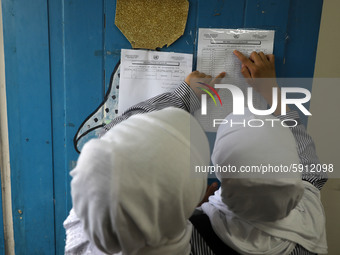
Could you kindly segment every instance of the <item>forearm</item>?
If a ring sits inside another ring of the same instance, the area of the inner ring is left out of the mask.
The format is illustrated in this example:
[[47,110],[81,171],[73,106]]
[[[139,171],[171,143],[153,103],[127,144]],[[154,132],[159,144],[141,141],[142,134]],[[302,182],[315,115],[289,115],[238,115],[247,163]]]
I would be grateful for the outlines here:
[[315,172],[315,173],[308,172],[309,166],[313,164],[320,164],[319,158],[316,153],[316,148],[311,136],[307,132],[304,126],[300,122],[298,112],[294,111],[289,111],[286,115],[282,115],[276,116],[282,120],[287,120],[289,119],[297,121],[299,123],[297,126],[290,128],[295,138],[297,145],[297,149],[300,160],[300,162],[304,167],[304,171],[302,175],[302,179],[311,183],[320,190],[327,181],[327,177],[326,173],[319,173]]
[[127,110],[120,116],[116,118],[104,127],[103,134],[112,128],[112,127],[125,120],[132,116],[137,114],[141,114],[149,112],[156,111],[169,107],[173,107],[180,108],[192,113],[200,107],[200,102],[195,94],[191,88],[183,81],[180,86],[172,92],[162,94],[154,97],[131,107]]

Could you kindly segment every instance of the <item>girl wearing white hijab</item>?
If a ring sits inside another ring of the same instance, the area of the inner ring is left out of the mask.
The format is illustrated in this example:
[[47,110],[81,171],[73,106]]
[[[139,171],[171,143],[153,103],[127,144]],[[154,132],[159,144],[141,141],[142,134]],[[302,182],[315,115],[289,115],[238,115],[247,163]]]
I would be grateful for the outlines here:
[[[105,127],[101,139],[90,140],[83,148],[76,167],[71,173],[73,177],[71,185],[72,191],[73,207],[64,223],[66,234],[65,254],[93,254],[98,255],[115,253],[120,254],[189,254],[190,250],[191,223],[187,221],[197,204],[201,201],[206,190],[206,173],[198,178],[189,174],[191,165],[209,165],[210,158],[209,147],[206,136],[199,124],[189,113],[195,112],[200,106],[199,96],[200,90],[195,90],[188,85],[187,80],[171,93],[165,93],[133,106]],[[198,78],[212,78],[196,71],[190,75]],[[223,78],[226,73],[221,73],[217,78]]]
[[[215,194],[209,198],[209,202],[202,204],[201,209],[209,218],[213,229],[217,236],[226,244],[241,254],[269,254],[273,255],[280,254],[300,254],[296,250],[296,243],[310,251],[301,254],[318,253],[327,253],[327,247],[325,231],[325,217],[320,198],[320,192],[316,187],[307,182],[303,182],[299,173],[293,173],[280,176],[275,174],[275,180],[267,174],[252,174],[251,178],[246,174],[237,173],[232,175],[218,173],[217,176],[221,182],[221,187]],[[259,128],[240,125],[233,126],[221,125],[217,132],[216,140],[212,156],[213,165],[226,166],[231,165],[239,169],[243,166],[253,166],[268,165],[275,166],[296,164],[300,162],[293,134],[290,129],[279,125],[272,127],[270,122],[265,122],[266,116],[254,116],[248,109],[243,117],[230,114],[226,119],[230,124],[231,120],[238,123],[245,119],[246,124],[251,119],[263,120],[265,124]]]
[[[213,229],[216,239],[221,240],[240,254],[288,254],[292,255],[303,254],[327,253],[327,245],[325,231],[325,216],[320,199],[320,191],[327,180],[326,174],[321,173],[311,174],[307,172],[303,172],[301,177],[292,175],[287,178],[272,179],[250,178],[240,179],[241,176],[218,174],[222,187],[209,198],[209,202],[202,204],[201,210],[206,214],[196,217],[194,224],[194,232],[198,227],[195,222],[204,221],[204,217],[208,216],[211,224],[197,233],[207,240],[204,236],[204,232],[209,232],[209,228]],[[221,125],[218,130],[212,158],[213,164],[224,165],[234,165],[238,170],[242,166],[281,165],[300,164],[305,165],[320,164],[312,138],[307,133],[304,127],[300,122],[298,112],[288,110],[287,115],[278,115],[281,111],[279,98],[278,107],[274,113],[280,120],[292,121],[299,124],[291,128],[284,128],[279,126],[275,128],[269,127],[269,122],[264,127],[258,128],[228,127]],[[274,56],[253,52],[248,58],[238,51],[233,51],[242,63],[241,73],[247,80],[267,101],[271,106],[272,102],[272,87],[278,87],[274,80],[275,76]],[[266,123],[264,116],[254,116],[248,111],[241,119],[246,121],[253,119],[262,119]],[[240,122],[240,116],[229,115],[226,119],[229,124],[231,119],[235,122]],[[214,249],[215,254],[223,254],[223,244],[219,245],[218,249]],[[218,241],[206,241],[205,245],[213,248]],[[257,78],[274,78],[265,82],[258,82]]]
[[[134,116],[114,127],[99,139],[94,139],[88,142],[83,148],[75,168],[71,173],[73,178],[71,183],[74,212],[79,217],[86,235],[91,243],[96,246],[89,245],[85,248],[90,254],[102,252],[109,254],[119,253],[132,255],[137,254],[147,254],[151,255],[170,254],[186,255],[190,254],[190,242],[192,226],[188,220],[194,210],[205,194],[206,186],[206,175],[196,178],[192,175],[191,166],[209,164],[210,158],[209,145],[204,132],[198,123],[190,114],[183,110],[172,108],[168,108],[160,111]],[[66,248],[66,254],[84,254],[84,246],[80,247],[75,240],[73,248],[69,241]]]

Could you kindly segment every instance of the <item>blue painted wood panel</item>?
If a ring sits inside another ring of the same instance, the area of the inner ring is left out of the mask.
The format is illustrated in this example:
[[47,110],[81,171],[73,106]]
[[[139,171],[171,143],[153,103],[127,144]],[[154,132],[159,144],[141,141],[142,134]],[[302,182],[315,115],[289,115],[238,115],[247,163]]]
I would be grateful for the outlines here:
[[51,111],[50,71],[48,23],[48,13],[47,2],[42,0],[28,1],[16,1],[2,0],[4,35],[6,83],[8,112],[8,125],[9,133],[12,192],[15,247],[16,254],[49,254],[55,250],[54,221],[53,169],[52,146]]
[[[81,124],[101,103],[108,88],[111,74],[120,57],[120,49],[132,47],[124,36],[114,24],[116,0],[76,0],[36,1],[2,0],[3,8],[7,92],[12,174],[14,224],[16,248],[17,254],[63,254],[65,234],[62,224],[72,206],[70,194],[70,171],[74,166],[78,156],[73,146],[73,138]],[[322,0],[309,1],[303,0],[190,0],[189,14],[185,34],[170,47],[160,51],[175,51],[195,54],[197,47],[197,29],[201,27],[222,28],[252,28],[275,29],[276,33],[274,51],[278,75],[282,77],[313,77]],[[311,90],[311,83],[304,86]]]
[[[306,0],[299,0],[297,1],[291,1],[289,12],[288,27],[288,34],[286,48],[284,65],[281,72],[283,77],[313,78],[315,63],[320,23],[322,10],[323,0],[308,1]],[[300,87],[304,87],[307,89],[312,90],[312,81],[305,83]],[[302,115],[302,121],[307,125],[307,117]],[[310,105],[310,102],[305,104],[308,109]]]
[[70,178],[69,173],[75,165],[78,155],[73,146],[73,138],[79,126],[83,121],[100,103],[103,99],[104,91],[104,62],[103,58],[104,40],[104,8],[103,1],[93,0],[79,1],[52,1],[49,6],[50,17],[49,21],[50,27],[50,42],[51,70],[52,105],[54,164],[55,220],[56,240],[56,254],[63,254],[64,246],[65,232],[62,224],[68,214],[71,207],[70,186]]

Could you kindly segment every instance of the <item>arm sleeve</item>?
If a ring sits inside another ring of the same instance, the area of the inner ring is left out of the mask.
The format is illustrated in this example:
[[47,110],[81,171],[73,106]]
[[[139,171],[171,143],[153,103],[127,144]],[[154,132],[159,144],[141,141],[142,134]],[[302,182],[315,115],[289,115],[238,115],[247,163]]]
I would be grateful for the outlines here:
[[[308,172],[309,167],[314,164],[320,164],[319,158],[316,153],[316,148],[311,136],[307,132],[303,124],[301,124],[298,112],[294,111],[290,111],[285,115],[281,115],[277,116],[280,120],[287,122],[286,125],[292,126],[296,123],[298,124],[294,127],[290,128],[294,136],[296,141],[298,154],[300,159],[300,163],[304,165],[304,171],[302,174],[302,180],[309,182],[317,188],[321,190],[327,180],[327,173],[320,173],[314,172],[315,173]],[[292,125],[287,123],[292,122]]]
[[[66,255],[90,255],[88,254],[95,255],[106,255],[96,248],[97,247],[90,242],[88,237],[84,231],[83,224],[76,215],[72,208],[69,215],[63,224],[66,232],[65,248],[64,253]],[[112,255],[122,255],[121,253]]]
[[149,112],[156,111],[169,107],[174,107],[183,109],[191,113],[197,110],[200,106],[200,102],[196,95],[186,82],[182,82],[180,86],[172,92],[161,94],[138,104],[133,106],[128,109],[120,116],[116,118],[106,125],[103,130],[102,135],[112,128],[112,127],[121,122],[136,114],[140,114]]

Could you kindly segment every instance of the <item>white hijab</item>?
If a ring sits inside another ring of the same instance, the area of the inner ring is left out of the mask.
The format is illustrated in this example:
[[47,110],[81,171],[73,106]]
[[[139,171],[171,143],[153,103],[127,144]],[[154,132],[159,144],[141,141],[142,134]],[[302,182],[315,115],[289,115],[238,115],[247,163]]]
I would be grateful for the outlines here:
[[[289,167],[292,164],[298,165],[299,161],[295,139],[292,134],[289,128],[282,126],[279,121],[274,124],[270,121],[265,121],[270,118],[266,116],[255,116],[247,109],[244,116],[231,114],[225,119],[230,123],[242,123],[244,119],[246,124],[251,119],[262,120],[264,124],[260,127],[252,127],[248,125],[236,124],[232,126],[224,125],[220,125],[217,132],[215,145],[212,155],[212,164],[236,166],[236,169],[241,171],[243,167],[266,166],[276,167],[285,166]],[[242,173],[238,172],[234,173],[229,173],[216,173],[221,182],[221,189],[222,201],[236,214],[248,220],[273,221],[286,217],[289,213],[297,204],[300,200],[304,191],[300,172],[274,173]],[[260,125],[258,120],[256,125]]]
[[157,112],[134,116],[114,127],[100,139],[93,139],[84,146],[78,160],[76,168],[70,173],[73,177],[71,184],[74,210],[84,225],[84,229],[91,241],[102,251],[110,254],[120,252],[131,255],[138,254],[190,254],[191,225],[188,220],[196,206],[204,196],[206,187],[206,178],[194,178],[191,173],[192,166],[209,164],[209,146],[205,134],[197,122],[192,116],[185,111],[173,108],[168,108]]
[[[217,175],[221,182],[221,188],[215,194],[209,198],[209,202],[202,205],[202,209],[209,217],[215,232],[223,241],[241,254],[288,254],[294,249],[296,242],[314,253],[327,253],[327,247],[325,233],[325,219],[318,189],[310,184],[301,181],[301,175],[297,173],[275,177],[263,178],[262,174],[244,175],[237,173],[231,175],[227,173]],[[226,119],[230,124],[232,118],[234,123],[256,119],[264,120],[266,124],[260,128],[249,127],[221,125],[218,130],[214,150],[212,154],[212,160],[214,165],[235,165],[239,170],[241,166],[280,165],[287,165],[299,163],[295,140],[289,128],[281,127],[277,120],[275,127],[271,127],[271,122],[266,122],[267,116],[255,116],[248,111],[242,116],[228,115]]]

